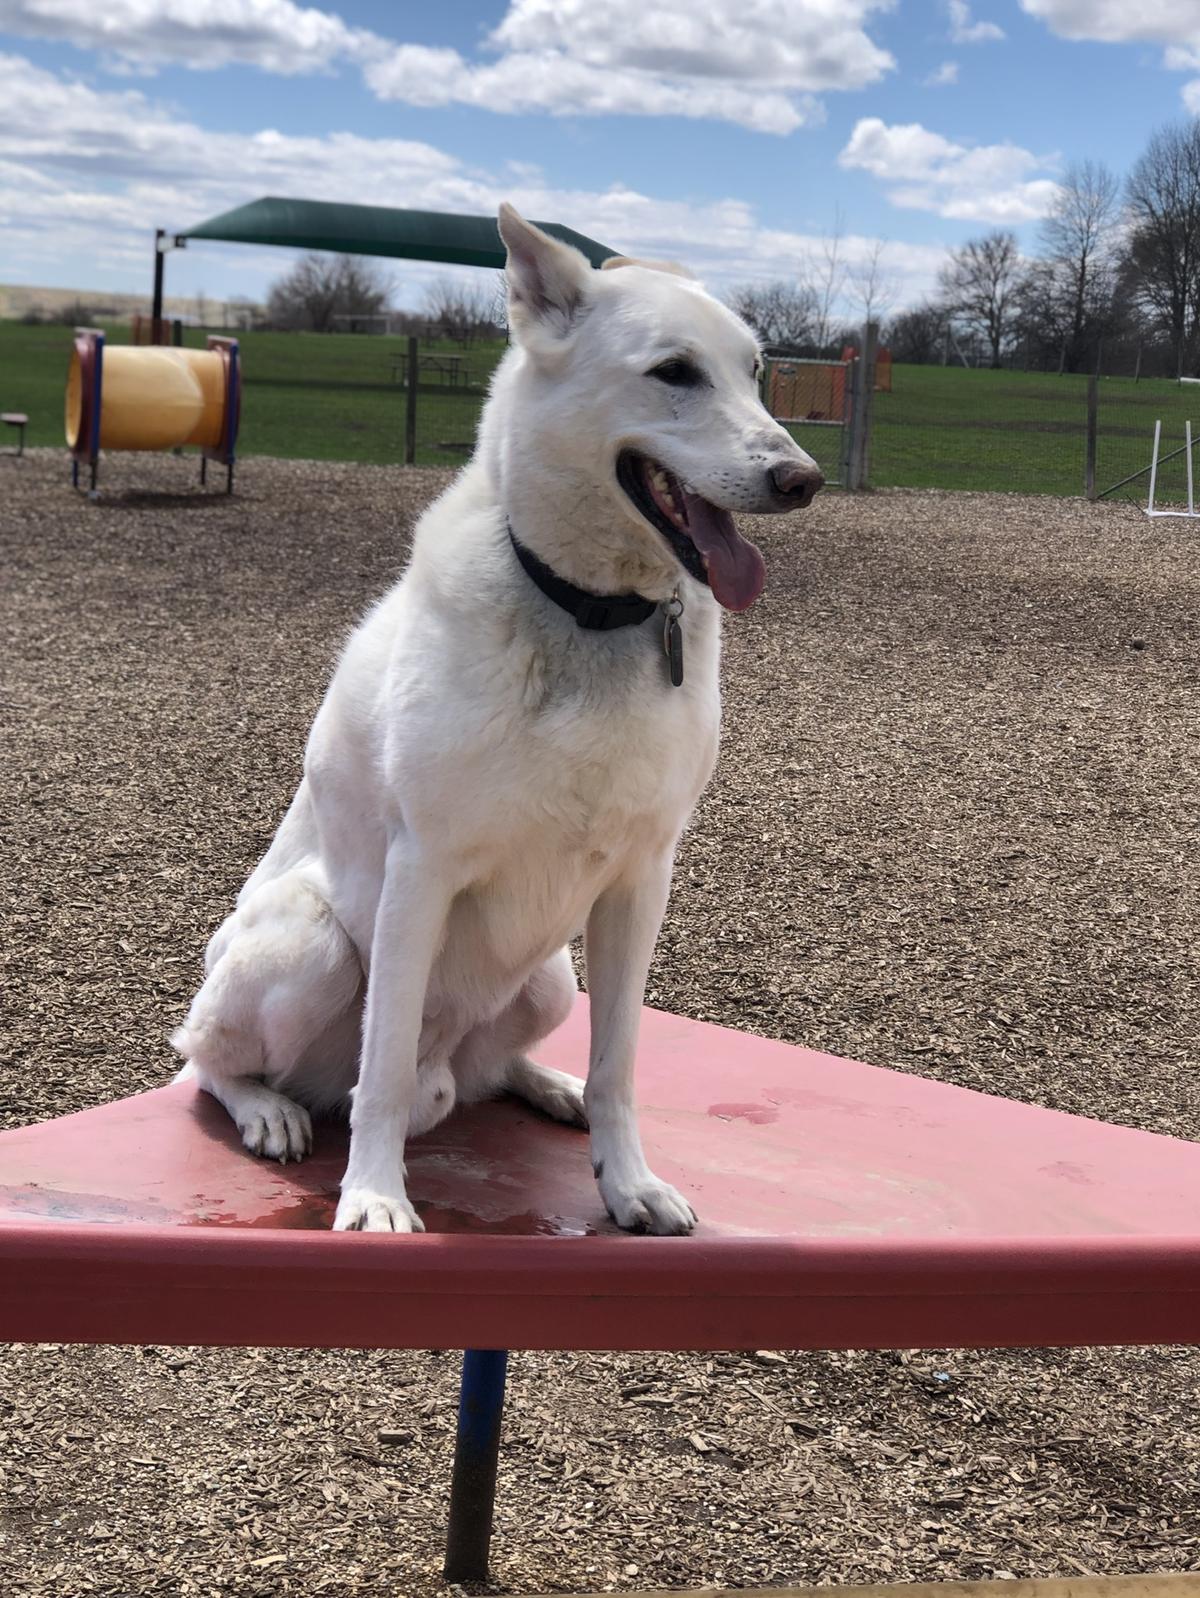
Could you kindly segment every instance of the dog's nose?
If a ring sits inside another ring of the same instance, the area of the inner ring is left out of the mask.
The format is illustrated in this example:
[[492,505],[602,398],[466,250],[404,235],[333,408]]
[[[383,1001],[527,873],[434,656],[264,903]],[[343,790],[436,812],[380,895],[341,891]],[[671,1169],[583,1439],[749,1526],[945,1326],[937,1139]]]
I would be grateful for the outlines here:
[[777,498],[785,501],[789,507],[802,508],[808,505],[825,483],[824,476],[814,463],[805,464],[790,463],[772,468],[769,475],[772,488]]

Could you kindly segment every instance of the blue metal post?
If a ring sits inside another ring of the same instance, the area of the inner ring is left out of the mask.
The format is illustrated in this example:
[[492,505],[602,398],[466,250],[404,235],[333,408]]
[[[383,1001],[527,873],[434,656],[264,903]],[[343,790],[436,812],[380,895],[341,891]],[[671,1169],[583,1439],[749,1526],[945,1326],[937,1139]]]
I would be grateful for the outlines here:
[[444,1572],[447,1582],[485,1582],[488,1578],[488,1556],[492,1528],[500,1431],[503,1411],[508,1352],[470,1349],[463,1356],[459,1417],[451,1493]]

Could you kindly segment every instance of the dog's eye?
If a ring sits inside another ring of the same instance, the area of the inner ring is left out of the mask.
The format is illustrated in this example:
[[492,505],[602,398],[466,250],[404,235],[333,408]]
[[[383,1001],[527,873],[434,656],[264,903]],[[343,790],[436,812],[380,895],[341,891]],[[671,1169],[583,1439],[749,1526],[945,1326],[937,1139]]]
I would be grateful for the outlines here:
[[654,368],[647,374],[671,386],[683,387],[701,385],[705,380],[704,375],[698,367],[686,359],[676,358],[667,361]]

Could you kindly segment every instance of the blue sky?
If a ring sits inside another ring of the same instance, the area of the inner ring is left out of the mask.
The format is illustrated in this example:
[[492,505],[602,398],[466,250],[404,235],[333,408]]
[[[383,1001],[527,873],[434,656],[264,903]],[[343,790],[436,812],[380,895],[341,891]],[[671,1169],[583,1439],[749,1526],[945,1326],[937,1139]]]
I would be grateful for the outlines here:
[[[884,241],[881,269],[896,307],[930,289],[945,248],[997,225],[1012,226],[1029,249],[1066,163],[1090,157],[1124,173],[1163,121],[1200,112],[1200,0],[522,0],[447,0],[440,6],[353,1],[330,8],[268,0],[0,0],[0,281],[136,290],[147,287],[153,226],[181,227],[267,192],[459,211],[491,210],[505,196],[531,215],[565,222],[621,250],[684,259],[716,287],[812,272],[840,218],[842,259],[853,267]],[[207,245],[170,257],[169,291],[262,297],[286,254]],[[396,265],[397,302],[416,305],[434,268]]]

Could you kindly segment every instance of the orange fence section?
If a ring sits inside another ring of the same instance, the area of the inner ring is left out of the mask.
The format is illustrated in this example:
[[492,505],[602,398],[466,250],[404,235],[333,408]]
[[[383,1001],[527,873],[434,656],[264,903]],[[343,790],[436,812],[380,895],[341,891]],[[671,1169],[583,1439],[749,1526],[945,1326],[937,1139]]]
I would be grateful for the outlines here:
[[781,420],[841,422],[845,419],[847,400],[846,367],[839,363],[808,363],[781,361],[771,364],[768,403],[772,415]]

